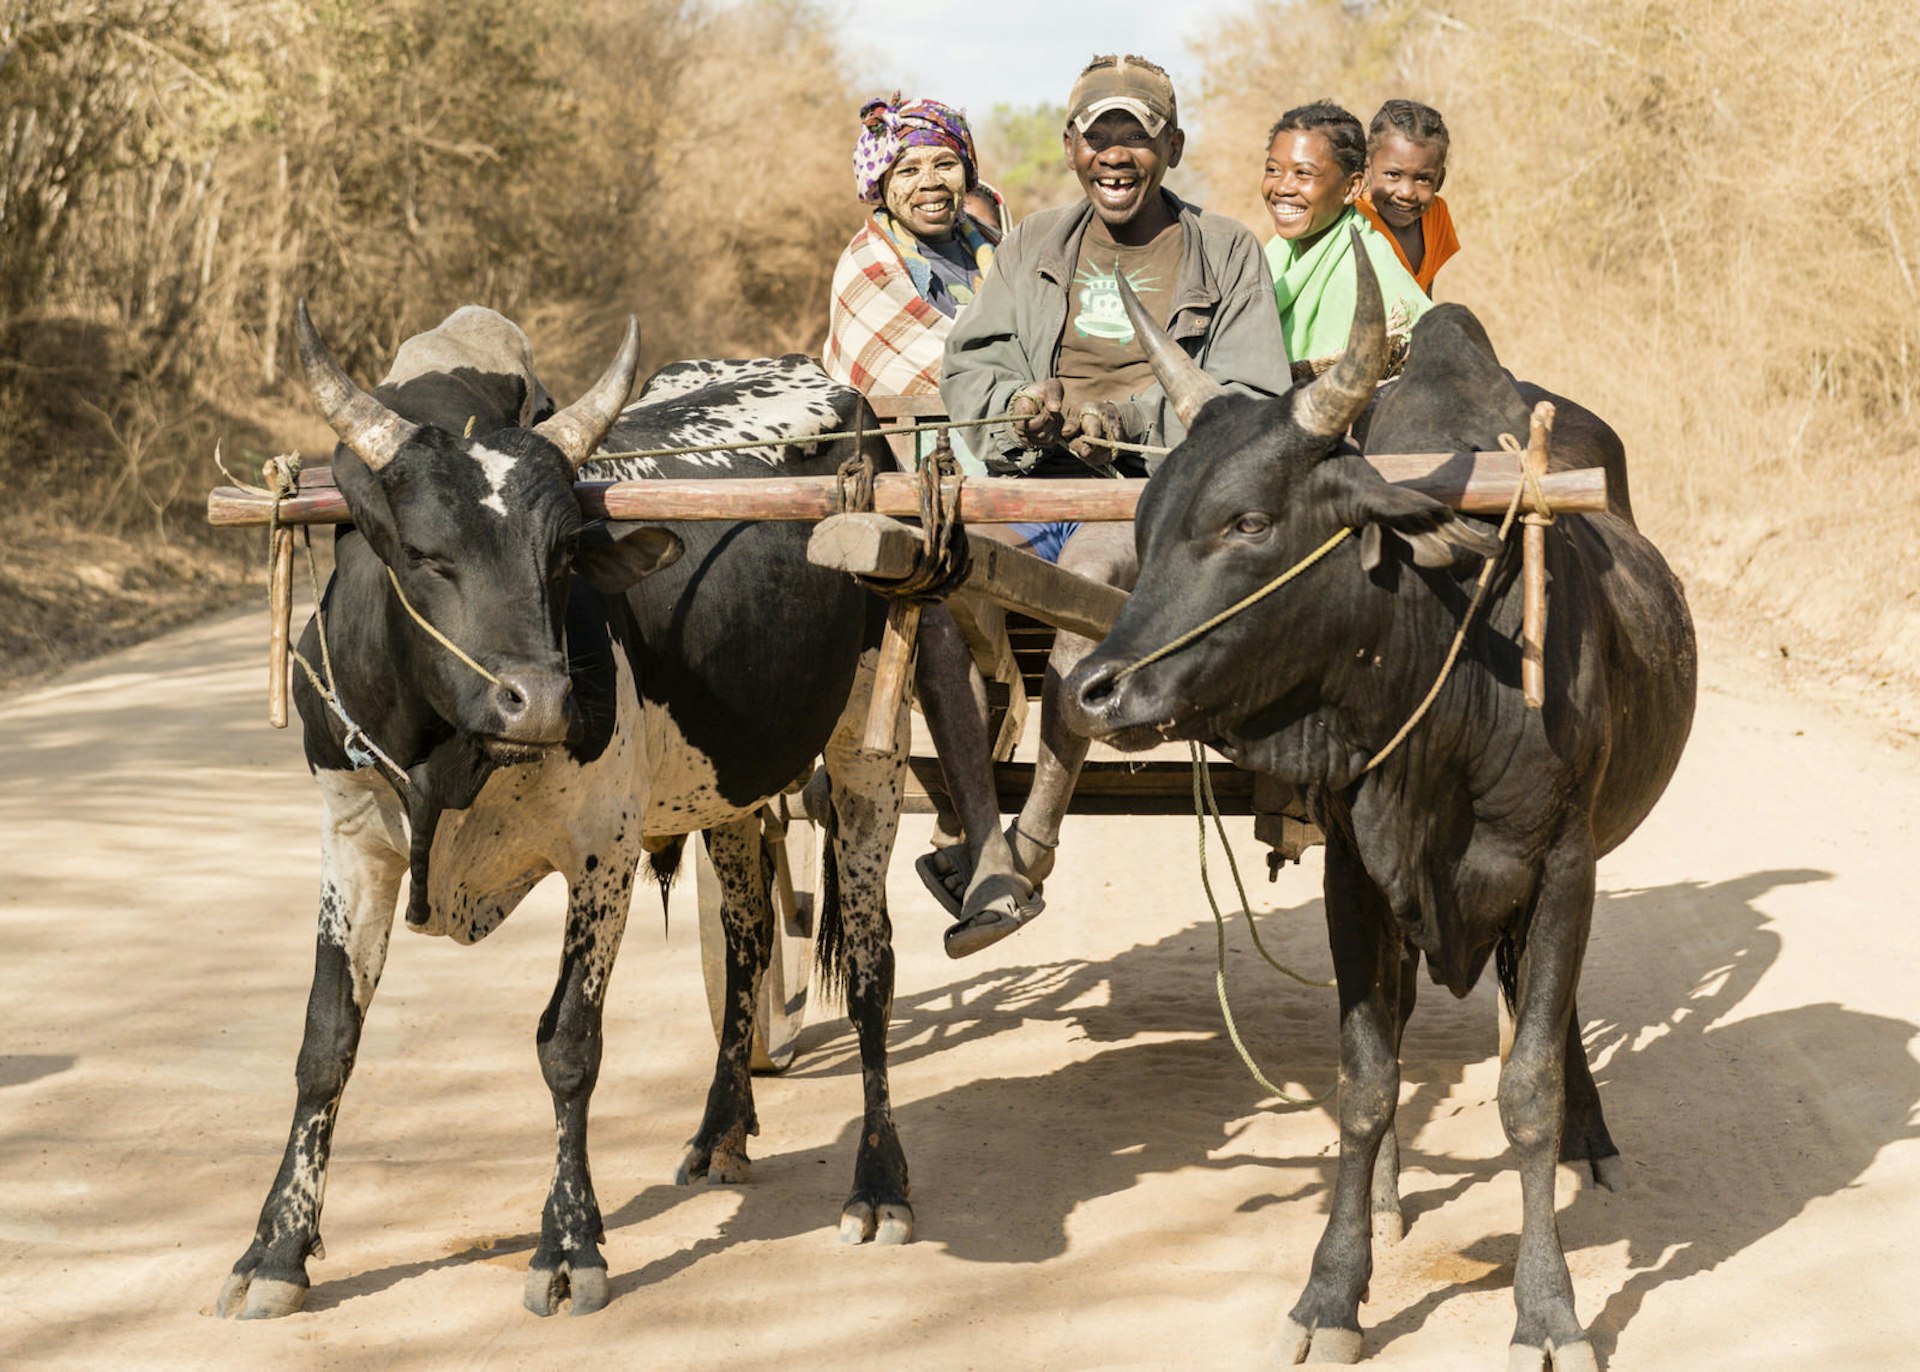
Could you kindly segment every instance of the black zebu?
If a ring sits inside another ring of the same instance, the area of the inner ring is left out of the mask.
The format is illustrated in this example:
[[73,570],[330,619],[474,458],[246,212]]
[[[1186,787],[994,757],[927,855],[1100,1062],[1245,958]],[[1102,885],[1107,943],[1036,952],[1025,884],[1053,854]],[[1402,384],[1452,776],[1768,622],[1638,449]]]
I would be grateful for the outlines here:
[[[1343,438],[1373,398],[1386,347],[1379,298],[1364,252],[1355,252],[1363,281],[1345,360],[1310,387],[1273,402],[1221,397],[1173,345],[1158,351],[1155,369],[1195,416],[1189,438],[1159,470],[1138,508],[1141,580],[1112,633],[1068,683],[1082,729],[1128,747],[1174,737],[1209,740],[1235,761],[1298,786],[1327,837],[1325,907],[1340,996],[1340,1160],[1329,1218],[1306,1289],[1290,1314],[1282,1357],[1352,1363],[1361,1353],[1358,1310],[1372,1272],[1368,1193],[1399,1095],[1398,1050],[1422,954],[1435,981],[1464,996],[1492,956],[1516,1025],[1499,1084],[1499,1110],[1520,1169],[1525,1210],[1514,1282],[1518,1319],[1509,1365],[1572,1372],[1596,1365],[1576,1310],[1553,1210],[1555,1159],[1585,1162],[1603,1181],[1617,1163],[1581,1046],[1574,994],[1593,907],[1595,862],[1638,826],[1673,775],[1690,725],[1696,687],[1693,627],[1677,578],[1624,514],[1624,473],[1617,438],[1582,410],[1560,435],[1555,466],[1609,465],[1622,485],[1612,513],[1559,519],[1546,540],[1551,602],[1544,709],[1528,709],[1520,686],[1518,538],[1502,557],[1485,605],[1430,713],[1377,769],[1367,765],[1414,712],[1438,674],[1469,598],[1468,578],[1491,537],[1428,497],[1386,485]],[[1372,409],[1365,436],[1370,451],[1489,450],[1504,431],[1524,441],[1531,409],[1466,311],[1441,306],[1417,326],[1406,371]],[[1294,565],[1344,526],[1356,532],[1298,580],[1159,661],[1141,660]],[[1395,1203],[1385,1158],[1378,1206]]]
[[[319,937],[291,1135],[252,1242],[220,1293],[217,1313],[258,1319],[298,1310],[307,1289],[334,1122],[385,956],[401,875],[411,869],[410,926],[470,944],[493,930],[548,871],[569,883],[561,975],[536,1037],[557,1117],[557,1162],[524,1297],[535,1313],[597,1310],[608,1298],[602,1227],[585,1149],[587,1107],[601,1058],[601,1009],[646,840],[704,828],[724,892],[729,994],[714,1084],[677,1180],[744,1178],[746,1135],[756,1131],[749,1075],[754,988],[770,953],[772,920],[755,809],[827,757],[835,881],[820,916],[822,945],[837,952],[862,1050],[867,1111],[842,1236],[900,1242],[911,1234],[905,1168],[888,1107],[884,1036],[893,976],[882,882],[897,820],[902,738],[891,757],[857,748],[883,607],[847,580],[806,563],[804,525],[583,526],[572,483],[611,429],[616,450],[752,438],[790,438],[784,446],[649,466],[646,475],[739,476],[830,473],[852,444],[806,440],[851,427],[865,402],[804,359],[674,367],[622,414],[639,353],[632,325],[617,360],[579,403],[527,429],[544,400],[519,329],[490,311],[467,309],[402,349],[393,374],[368,396],[329,357],[301,306],[298,337],[310,388],[341,440],[334,469],[355,521],[336,538],[336,570],[323,599],[326,646],[341,706],[365,734],[354,737],[306,680],[295,680],[308,759],[324,798]],[[308,662],[323,662],[318,618],[300,639]]]

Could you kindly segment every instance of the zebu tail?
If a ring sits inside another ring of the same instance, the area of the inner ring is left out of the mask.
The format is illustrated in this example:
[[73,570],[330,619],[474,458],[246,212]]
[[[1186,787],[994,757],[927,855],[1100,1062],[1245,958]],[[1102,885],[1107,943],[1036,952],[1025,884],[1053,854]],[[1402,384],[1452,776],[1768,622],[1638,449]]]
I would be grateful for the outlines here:
[[662,899],[663,931],[668,917],[668,896],[681,862],[688,836],[681,835],[674,838],[658,849],[648,853],[646,859],[647,876],[657,884]]
[[829,781],[824,802],[815,807],[813,794],[808,795],[808,812],[817,815],[823,841],[820,861],[815,941],[815,965],[818,990],[826,1001],[843,1003],[850,976],[850,951],[846,933],[838,853],[838,821]]

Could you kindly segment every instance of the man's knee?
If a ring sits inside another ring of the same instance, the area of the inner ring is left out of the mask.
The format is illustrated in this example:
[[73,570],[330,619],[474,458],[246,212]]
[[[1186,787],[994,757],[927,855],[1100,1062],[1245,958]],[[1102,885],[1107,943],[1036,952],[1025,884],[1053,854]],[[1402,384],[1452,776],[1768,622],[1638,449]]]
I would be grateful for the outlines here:
[[1130,523],[1122,525],[1082,525],[1065,544],[1058,561],[1061,568],[1106,584],[1130,590],[1137,577],[1138,564],[1133,538],[1133,527]]

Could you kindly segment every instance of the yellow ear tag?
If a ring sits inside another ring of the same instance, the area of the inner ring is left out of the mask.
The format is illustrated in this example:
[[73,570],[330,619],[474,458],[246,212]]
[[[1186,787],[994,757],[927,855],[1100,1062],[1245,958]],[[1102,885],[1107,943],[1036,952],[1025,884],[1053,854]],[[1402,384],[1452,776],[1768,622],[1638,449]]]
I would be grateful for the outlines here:
[[477,417],[470,415],[463,433],[463,438],[471,438],[473,432]]

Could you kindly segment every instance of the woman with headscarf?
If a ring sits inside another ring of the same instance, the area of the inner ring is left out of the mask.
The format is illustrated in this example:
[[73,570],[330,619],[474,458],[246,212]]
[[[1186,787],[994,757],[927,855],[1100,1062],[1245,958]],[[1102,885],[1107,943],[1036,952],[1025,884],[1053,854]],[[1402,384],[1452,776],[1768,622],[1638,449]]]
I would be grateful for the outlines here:
[[[942,353],[953,317],[973,299],[993,258],[989,237],[964,208],[965,197],[980,186],[974,142],[963,114],[932,99],[904,101],[898,96],[870,101],[859,111],[862,130],[854,152],[856,192],[873,209],[838,261],[833,279],[829,331],[822,362],[833,377],[867,394],[937,395]],[[964,465],[973,465],[956,433],[954,446]]]

